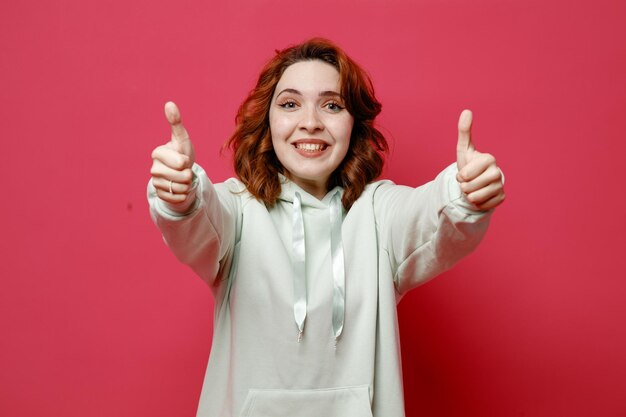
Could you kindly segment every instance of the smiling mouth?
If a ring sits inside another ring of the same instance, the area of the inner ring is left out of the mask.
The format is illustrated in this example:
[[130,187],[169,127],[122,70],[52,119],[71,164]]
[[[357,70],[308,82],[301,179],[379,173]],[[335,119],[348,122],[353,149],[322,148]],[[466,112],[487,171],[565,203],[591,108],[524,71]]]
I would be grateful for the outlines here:
[[296,149],[301,150],[305,152],[317,152],[325,150],[325,149],[329,146],[325,144],[313,143],[297,143],[294,145]]

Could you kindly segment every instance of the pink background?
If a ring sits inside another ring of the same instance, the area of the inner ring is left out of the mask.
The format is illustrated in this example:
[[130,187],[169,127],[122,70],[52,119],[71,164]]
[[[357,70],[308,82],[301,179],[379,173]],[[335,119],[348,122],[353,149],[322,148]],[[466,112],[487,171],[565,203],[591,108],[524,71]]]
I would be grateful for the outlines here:
[[0,157],[0,279],[0,416],[194,416],[210,346],[213,306],[208,288],[169,253],[149,218],[145,196],[152,149],[170,137],[162,109],[165,100],[176,100],[194,140],[199,161],[217,182],[231,176],[230,154],[219,156],[220,146],[232,131],[235,111],[273,51],[317,34],[334,39],[370,72],[384,108],[380,123],[393,145],[385,176],[406,185],[422,184],[455,159],[456,121],[463,107],[474,110],[476,149],[495,154],[506,175],[508,199],[494,216],[490,232],[479,250],[450,272],[410,293],[399,306],[408,416],[626,416],[626,365],[625,198],[623,174],[626,151],[626,3],[622,0],[539,0],[297,1],[258,0],[224,1],[31,1],[3,0],[0,10],[0,116],[3,130]]

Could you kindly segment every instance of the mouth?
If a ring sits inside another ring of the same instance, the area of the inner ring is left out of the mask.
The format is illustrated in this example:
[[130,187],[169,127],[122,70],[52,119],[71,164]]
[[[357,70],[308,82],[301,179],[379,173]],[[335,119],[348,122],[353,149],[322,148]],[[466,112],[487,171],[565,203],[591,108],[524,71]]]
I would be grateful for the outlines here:
[[321,140],[317,139],[302,139],[304,140],[299,140],[293,143],[293,146],[299,151],[304,153],[308,153],[312,154],[324,151],[329,147],[329,144]]
[[297,149],[306,152],[316,152],[325,150],[328,146],[329,145],[324,144],[302,143],[298,143],[294,145]]

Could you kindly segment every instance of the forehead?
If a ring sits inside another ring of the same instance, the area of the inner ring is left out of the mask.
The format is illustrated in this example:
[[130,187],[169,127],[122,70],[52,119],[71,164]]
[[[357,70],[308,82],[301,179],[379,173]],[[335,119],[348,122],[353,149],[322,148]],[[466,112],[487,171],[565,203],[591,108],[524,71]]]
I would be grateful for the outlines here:
[[321,91],[334,91],[339,92],[340,77],[338,71],[331,64],[318,60],[303,61],[293,64],[286,68],[276,87],[277,94],[283,89],[288,88],[292,88],[305,93],[317,93]]

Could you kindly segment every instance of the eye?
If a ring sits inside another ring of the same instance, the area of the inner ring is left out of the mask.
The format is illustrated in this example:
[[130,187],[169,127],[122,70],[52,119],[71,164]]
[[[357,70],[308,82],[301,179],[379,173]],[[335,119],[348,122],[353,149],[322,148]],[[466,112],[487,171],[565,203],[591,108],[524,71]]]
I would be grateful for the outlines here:
[[337,113],[344,109],[345,108],[338,103],[334,101],[332,101],[325,104],[326,107],[333,112]]
[[285,109],[295,109],[297,105],[297,104],[295,101],[291,100],[288,100],[278,103],[278,107],[279,106]]

